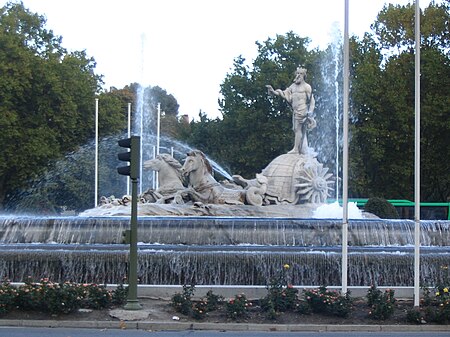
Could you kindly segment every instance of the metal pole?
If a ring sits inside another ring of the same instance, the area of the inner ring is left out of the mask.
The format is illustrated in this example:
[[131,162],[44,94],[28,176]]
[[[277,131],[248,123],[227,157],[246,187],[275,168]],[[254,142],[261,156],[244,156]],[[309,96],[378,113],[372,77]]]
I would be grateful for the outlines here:
[[156,154],[159,155],[160,151],[160,129],[161,111],[161,105],[162,104],[158,103],[158,109],[157,107],[158,112],[157,119],[157,139],[156,150]]
[[342,184],[343,192],[343,214],[342,237],[342,284],[342,293],[346,295],[347,291],[348,265],[348,119],[349,97],[349,23],[348,25],[349,17],[349,1],[345,0],[344,40],[344,59],[343,82],[343,93],[344,91],[343,99],[343,186]]
[[[127,129],[127,133],[129,139],[131,136],[131,103],[128,103],[128,114]],[[126,195],[130,195],[130,178],[131,177],[127,176],[127,191]]]
[[[138,178],[131,176],[132,188],[131,213],[130,230],[130,244],[128,280],[128,293],[127,302],[123,309],[130,310],[137,310],[142,309],[137,298],[137,262],[138,258],[137,249],[137,214],[138,182]],[[132,159],[134,166],[140,167],[140,151]],[[132,152],[140,149],[140,144],[133,144],[132,142]],[[135,149],[134,145],[138,145]],[[141,140],[139,137],[139,143]]]
[[[158,103],[157,110],[157,137],[156,142],[157,140],[156,147],[156,155],[159,155],[160,151],[160,131],[161,109],[161,105],[162,104]],[[158,181],[158,176],[159,174],[156,170],[155,175],[155,180],[156,188],[160,187],[159,186]]]
[[[156,181],[157,181],[156,171],[153,171],[152,174],[152,188],[154,189],[158,188],[158,185]],[[153,146],[153,154],[152,158],[155,159],[156,157],[156,146]]]
[[415,237],[414,260],[414,306],[419,307],[420,294],[419,292],[420,286],[420,11],[419,0],[416,0],[415,7],[415,184]]
[[95,174],[94,183],[94,191],[95,189],[94,196],[94,207],[98,207],[98,112],[99,104],[98,106],[99,99],[95,97],[95,167],[94,172],[95,170],[94,176]]
[[137,189],[138,179],[131,179],[132,185],[131,221],[130,226],[130,246],[129,265],[128,296],[126,306],[125,304],[124,309],[129,310],[137,310],[142,309],[137,298],[137,258],[138,260],[137,251]]
[[[145,140],[144,133],[144,111],[145,105],[143,102],[140,108],[140,140],[141,138],[140,147],[140,174],[141,182],[143,179],[143,154],[144,138]],[[139,194],[142,194],[142,182],[139,187]],[[143,92],[142,93],[142,100],[144,100],[145,96],[145,91],[142,87]],[[143,39],[142,42],[143,44]]]

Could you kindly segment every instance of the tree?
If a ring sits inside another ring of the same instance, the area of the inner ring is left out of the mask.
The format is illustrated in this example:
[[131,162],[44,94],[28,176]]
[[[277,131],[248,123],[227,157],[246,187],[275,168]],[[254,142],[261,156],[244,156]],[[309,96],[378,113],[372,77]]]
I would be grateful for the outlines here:
[[4,202],[5,197],[18,187],[26,185],[28,180],[40,174],[50,160],[60,157],[64,152],[70,151],[93,135],[93,105],[95,94],[99,88],[100,78],[94,74],[95,62],[83,52],[68,53],[61,45],[61,38],[53,35],[52,31],[44,29],[46,19],[25,9],[21,3],[16,4],[10,3],[1,9],[0,25],[0,99],[3,103],[0,107],[0,126],[2,130],[0,140],[3,146],[0,158],[0,205]]
[[[412,5],[396,6],[389,5],[380,12],[377,22],[372,25],[374,32],[365,36],[361,41],[355,41],[352,45],[352,84],[351,93],[354,124],[352,128],[351,159],[352,168],[350,186],[351,196],[382,196],[388,198],[400,198],[413,199],[414,191],[414,95],[415,91],[413,25],[414,14]],[[423,25],[421,64],[421,170],[422,174],[421,199],[427,201],[438,201],[447,200],[450,194],[449,181],[449,164],[441,159],[450,155],[448,144],[450,135],[448,119],[450,104],[448,42],[442,36],[448,36],[448,25],[442,25],[442,20],[448,23],[449,13],[448,6],[431,4],[424,12],[422,19]]]

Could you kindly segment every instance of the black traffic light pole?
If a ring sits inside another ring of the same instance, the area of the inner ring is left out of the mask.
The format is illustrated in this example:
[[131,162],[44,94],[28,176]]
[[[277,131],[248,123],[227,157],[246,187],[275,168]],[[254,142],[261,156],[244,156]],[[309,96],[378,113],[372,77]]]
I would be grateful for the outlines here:
[[131,176],[130,177],[132,184],[131,216],[130,227],[130,245],[128,279],[128,293],[127,302],[123,309],[132,310],[137,310],[142,309],[137,298],[137,262],[138,258],[137,249],[137,203],[138,195],[137,191],[138,187],[140,155],[140,136],[132,136],[131,138],[119,140],[119,146],[130,148],[130,152],[120,153],[118,156],[119,160],[124,161],[130,161],[130,166],[120,167],[117,170],[119,174]]

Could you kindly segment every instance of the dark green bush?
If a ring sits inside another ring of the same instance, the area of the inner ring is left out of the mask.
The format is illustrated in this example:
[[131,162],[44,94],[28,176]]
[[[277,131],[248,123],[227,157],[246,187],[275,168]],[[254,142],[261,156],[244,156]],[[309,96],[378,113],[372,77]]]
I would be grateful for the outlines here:
[[329,314],[334,316],[343,317],[347,317],[351,312],[353,308],[353,300],[350,296],[350,292],[342,296],[338,291],[333,291],[329,290],[324,286],[322,286],[317,289],[305,290],[304,293],[304,298],[306,302],[311,308],[312,312],[323,314]]
[[112,294],[107,290],[105,286],[93,284],[86,284],[81,286],[82,292],[84,296],[83,305],[84,308],[95,309],[109,308],[112,304]]
[[377,286],[371,286],[367,294],[367,302],[370,309],[369,313],[369,317],[378,320],[383,320],[387,319],[393,315],[394,311],[394,305],[396,301],[394,294],[394,290],[390,289],[386,289],[384,293],[375,287]]
[[5,280],[0,286],[0,315],[8,313],[13,307],[14,307],[17,295],[17,292],[15,288],[11,286],[10,282]]
[[381,218],[386,219],[398,219],[399,217],[398,213],[394,206],[385,199],[377,197],[371,197],[367,202],[364,207],[364,211],[371,213]]
[[298,300],[297,296],[298,290],[293,287],[289,282],[290,276],[290,271],[291,267],[287,264],[285,264],[278,275],[273,279],[267,287],[268,292],[267,296],[260,300],[262,309],[266,311],[270,319],[275,319],[279,312],[283,312],[296,309]]
[[31,278],[27,278],[24,283],[15,292],[15,306],[21,310],[34,310],[56,314],[68,314],[80,308],[88,308],[97,309],[108,308],[125,302],[127,292],[121,284],[116,290],[110,291],[104,286],[93,284],[80,284],[68,282],[60,283],[51,282],[48,278],[43,278],[37,283],[32,282]]
[[123,284],[119,284],[116,289],[114,289],[112,293],[112,297],[111,302],[112,300],[112,305],[117,306],[119,306],[126,303],[128,295],[128,287],[124,287]]
[[176,311],[185,315],[192,315],[193,303],[191,299],[193,295],[195,290],[195,286],[193,285],[187,286],[189,285],[184,285],[183,288],[183,292],[181,293],[176,293],[172,296],[171,301],[172,305]]
[[227,314],[227,317],[234,319],[242,318],[247,316],[248,314],[248,308],[252,305],[251,302],[249,302],[244,294],[238,294],[240,295],[235,295],[234,299],[230,299],[226,304],[225,306]]
[[218,309],[223,302],[223,296],[217,295],[212,292],[212,290],[209,290],[206,295],[206,299],[202,299],[198,301],[193,301],[192,298],[195,290],[195,286],[193,285],[188,286],[184,284],[182,293],[175,293],[171,299],[171,303],[175,310],[185,315],[190,316],[196,319],[202,319],[206,316],[208,312],[213,311]]
[[220,295],[217,295],[212,292],[212,290],[209,290],[206,295],[206,307],[207,311],[213,311],[218,309],[221,304],[222,306],[224,299],[224,297]]

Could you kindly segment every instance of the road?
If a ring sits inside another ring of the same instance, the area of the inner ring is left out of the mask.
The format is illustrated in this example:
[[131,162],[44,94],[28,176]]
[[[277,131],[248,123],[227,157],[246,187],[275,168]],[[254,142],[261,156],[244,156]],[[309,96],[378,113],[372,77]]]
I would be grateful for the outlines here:
[[58,328],[35,328],[13,327],[0,327],[0,336],[17,337],[116,337],[179,337],[239,337],[243,336],[250,337],[341,337],[439,337],[450,336],[450,332],[376,332],[281,332],[248,332],[244,331],[234,332],[212,331],[163,331],[155,332],[140,330],[90,329]]

